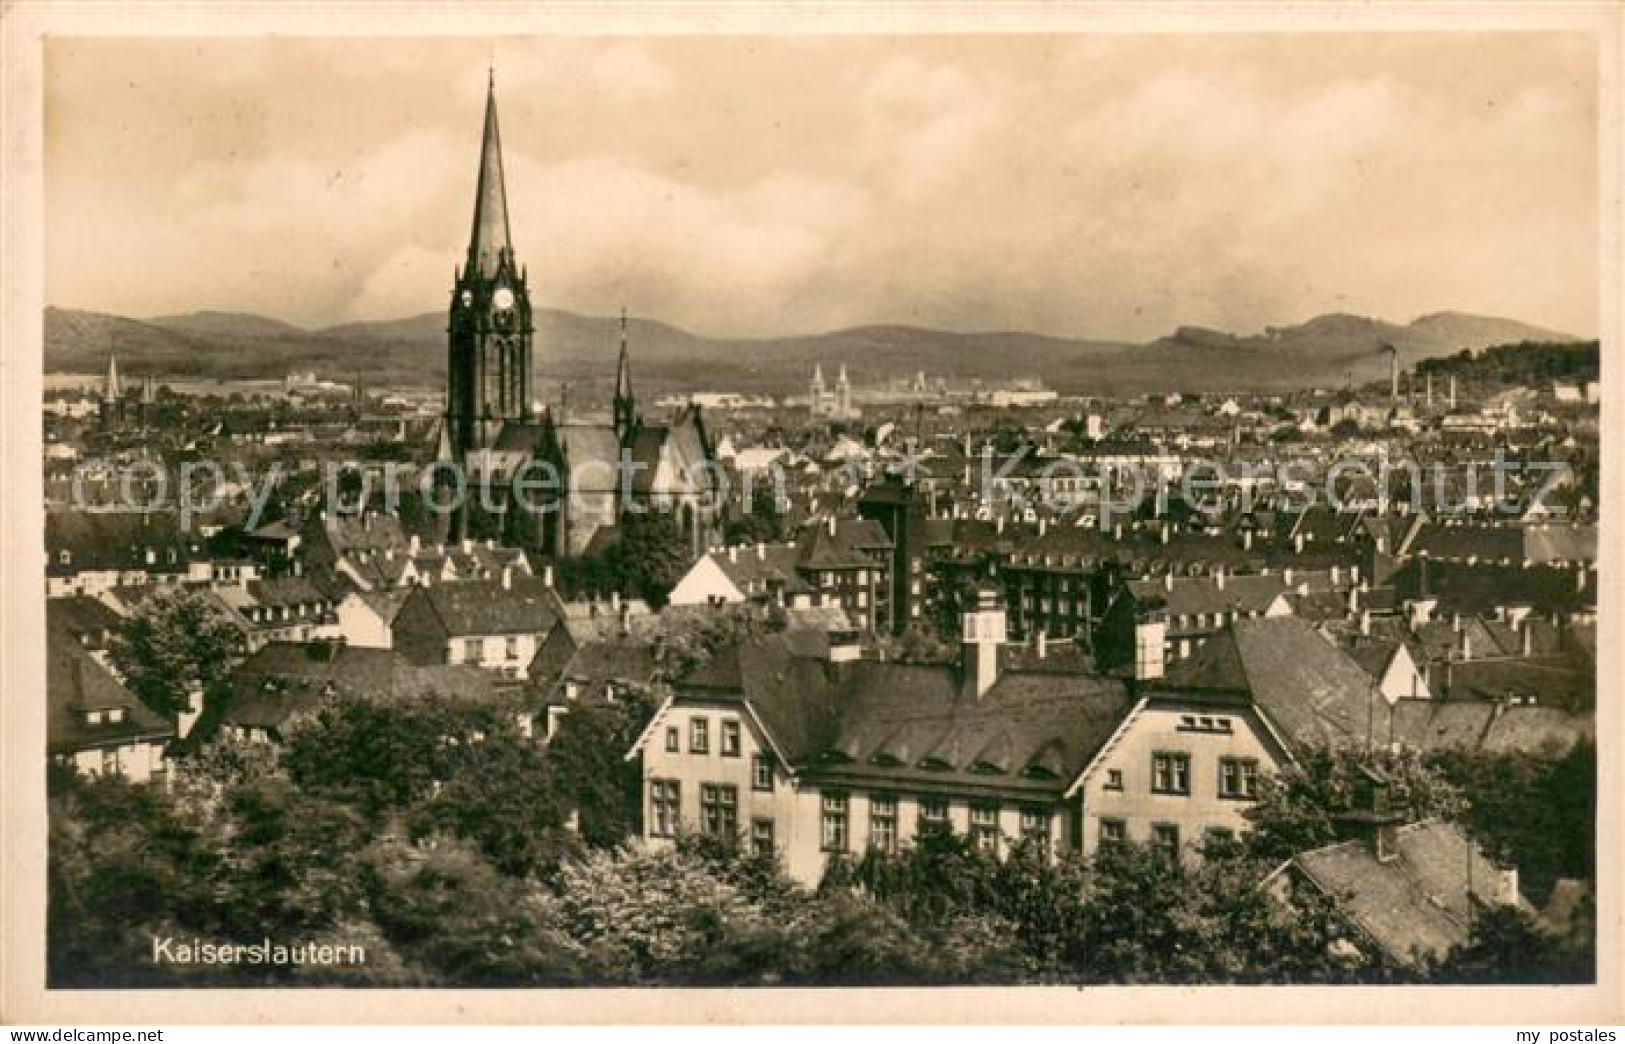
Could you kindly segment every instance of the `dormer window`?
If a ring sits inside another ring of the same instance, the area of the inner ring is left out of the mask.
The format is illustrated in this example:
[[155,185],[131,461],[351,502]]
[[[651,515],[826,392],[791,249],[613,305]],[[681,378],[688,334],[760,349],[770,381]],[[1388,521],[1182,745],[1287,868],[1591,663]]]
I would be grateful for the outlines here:
[[70,551],[66,550],[61,550],[58,555],[58,561],[60,565],[66,566],[71,564],[72,560],[72,555]]
[[103,711],[99,709],[87,710],[84,714],[86,725],[99,725],[103,723],[104,717]]
[[119,723],[124,720],[125,712],[124,708],[119,707],[111,708],[106,711],[106,719],[108,723],[113,724]]

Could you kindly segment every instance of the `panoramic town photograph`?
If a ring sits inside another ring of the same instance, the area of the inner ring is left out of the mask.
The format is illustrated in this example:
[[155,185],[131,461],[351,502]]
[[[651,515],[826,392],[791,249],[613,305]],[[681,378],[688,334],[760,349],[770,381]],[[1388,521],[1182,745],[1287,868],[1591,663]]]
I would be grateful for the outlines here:
[[44,984],[54,990],[250,987],[435,988],[1587,984],[1598,982],[1597,685],[1600,402],[1598,51],[1583,34],[1458,32],[50,39],[44,44],[43,395],[43,573],[6,586],[45,607],[44,750],[26,753],[48,782]]

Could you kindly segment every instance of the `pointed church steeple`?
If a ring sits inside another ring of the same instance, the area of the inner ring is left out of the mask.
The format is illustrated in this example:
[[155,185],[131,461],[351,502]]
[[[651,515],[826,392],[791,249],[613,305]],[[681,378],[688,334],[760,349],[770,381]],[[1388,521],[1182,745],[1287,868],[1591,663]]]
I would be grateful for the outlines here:
[[494,275],[503,257],[511,253],[511,242],[494,87],[494,69],[490,75],[476,197],[468,259],[468,267],[487,279]]
[[104,389],[103,397],[104,401],[111,402],[116,401],[122,397],[122,389],[117,366],[116,355],[110,355],[109,368]]
[[624,442],[635,425],[635,407],[631,383],[626,309],[622,308],[620,323],[620,347],[615,389],[612,407],[614,429]]

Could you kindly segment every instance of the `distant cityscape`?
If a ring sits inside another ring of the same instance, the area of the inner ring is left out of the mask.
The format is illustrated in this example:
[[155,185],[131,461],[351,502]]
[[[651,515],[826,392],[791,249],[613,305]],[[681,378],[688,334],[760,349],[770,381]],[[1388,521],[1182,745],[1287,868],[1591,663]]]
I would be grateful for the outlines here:
[[[1080,394],[1014,357],[1004,378],[888,367],[883,358],[806,357],[804,386],[773,391],[708,379],[646,391],[634,325],[619,317],[591,382],[551,379],[508,202],[494,85],[487,94],[470,245],[450,288],[443,387],[305,367],[278,378],[175,374],[109,350],[104,375],[48,375],[43,399],[48,758],[52,782],[52,986],[908,984],[1019,982],[1576,982],[1594,978],[1600,367],[1596,341],[1485,342],[1426,357],[1363,348],[1347,380],[1181,392]],[[363,959],[245,955],[263,940],[334,947]],[[172,941],[199,937],[235,956],[209,967],[177,957]]]

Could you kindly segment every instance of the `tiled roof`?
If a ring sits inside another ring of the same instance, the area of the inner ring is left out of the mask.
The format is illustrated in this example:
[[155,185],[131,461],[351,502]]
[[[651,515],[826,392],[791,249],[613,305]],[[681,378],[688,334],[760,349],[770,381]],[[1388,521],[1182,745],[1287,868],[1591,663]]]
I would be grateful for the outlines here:
[[562,607],[556,591],[539,578],[515,576],[508,588],[495,581],[467,581],[439,584],[413,589],[426,600],[450,635],[474,635],[530,633],[541,634],[550,631],[560,618]]
[[1170,586],[1166,578],[1131,580],[1126,585],[1138,601],[1144,603],[1160,599],[1170,614],[1192,616],[1200,614],[1262,612],[1289,590],[1280,574],[1225,576],[1221,584],[1218,578],[1209,576],[1174,577]]
[[452,700],[481,701],[493,696],[493,675],[470,666],[414,666],[393,650],[271,642],[232,671],[230,702],[220,719],[224,724],[277,730],[293,717],[315,710],[328,696],[381,700],[422,698],[432,693]]
[[1342,743],[1366,738],[1378,702],[1373,679],[1350,657],[1303,619],[1286,617],[1237,621],[1233,626],[1212,636],[1186,661],[1172,668],[1159,688],[1175,691],[1246,691],[1291,744]]
[[1576,569],[1541,565],[1530,566],[1456,562],[1444,562],[1412,558],[1394,575],[1393,584],[1403,599],[1421,598],[1424,586],[1429,596],[1436,598],[1442,611],[1491,617],[1502,606],[1525,605],[1542,615],[1555,611],[1564,612],[1597,604],[1596,572],[1590,569],[1585,573],[1583,590]]
[[105,636],[117,631],[121,624],[121,617],[101,600],[87,596],[72,596],[47,599],[46,604],[48,628],[59,630],[89,645],[99,645]]
[[725,648],[711,662],[679,683],[678,694],[703,700],[741,700],[759,716],[780,752],[798,769],[828,783],[848,782],[926,790],[940,787],[1011,795],[1054,796],[1071,781],[1127,713],[1132,701],[1122,681],[1057,671],[1007,670],[981,699],[963,693],[957,667],[868,661],[832,666],[797,653],[780,634]]
[[1415,555],[1425,552],[1435,559],[1465,559],[1475,557],[1482,561],[1499,561],[1503,559],[1520,564],[1524,558],[1524,533],[1521,527],[1508,526],[1460,525],[1430,523],[1423,526],[1410,543],[1409,553]]
[[[48,511],[45,516],[45,546],[48,554],[47,571],[49,575],[64,575],[83,570],[116,568],[185,571],[187,562],[197,551],[173,514],[157,512]],[[65,566],[60,560],[62,552],[68,552],[71,561]],[[148,550],[155,552],[155,562],[147,563]]]
[[[152,712],[121,684],[109,670],[81,648],[75,636],[54,627],[47,634],[47,744],[53,754],[128,743],[142,738],[163,743],[174,737],[175,728]],[[115,723],[87,724],[83,711],[121,709],[125,720]]]
[[1469,940],[1474,904],[1487,906],[1495,903],[1499,875],[1496,867],[1453,825],[1437,819],[1401,826],[1397,832],[1397,858],[1380,863],[1368,841],[1351,841],[1300,854],[1292,861],[1321,890],[1338,900],[1343,911],[1389,958],[1404,964],[1414,963],[1418,956],[1439,957]]
[[1598,545],[1598,527],[1592,524],[1538,524],[1524,527],[1524,559],[1540,563],[1559,561],[1596,561]]

